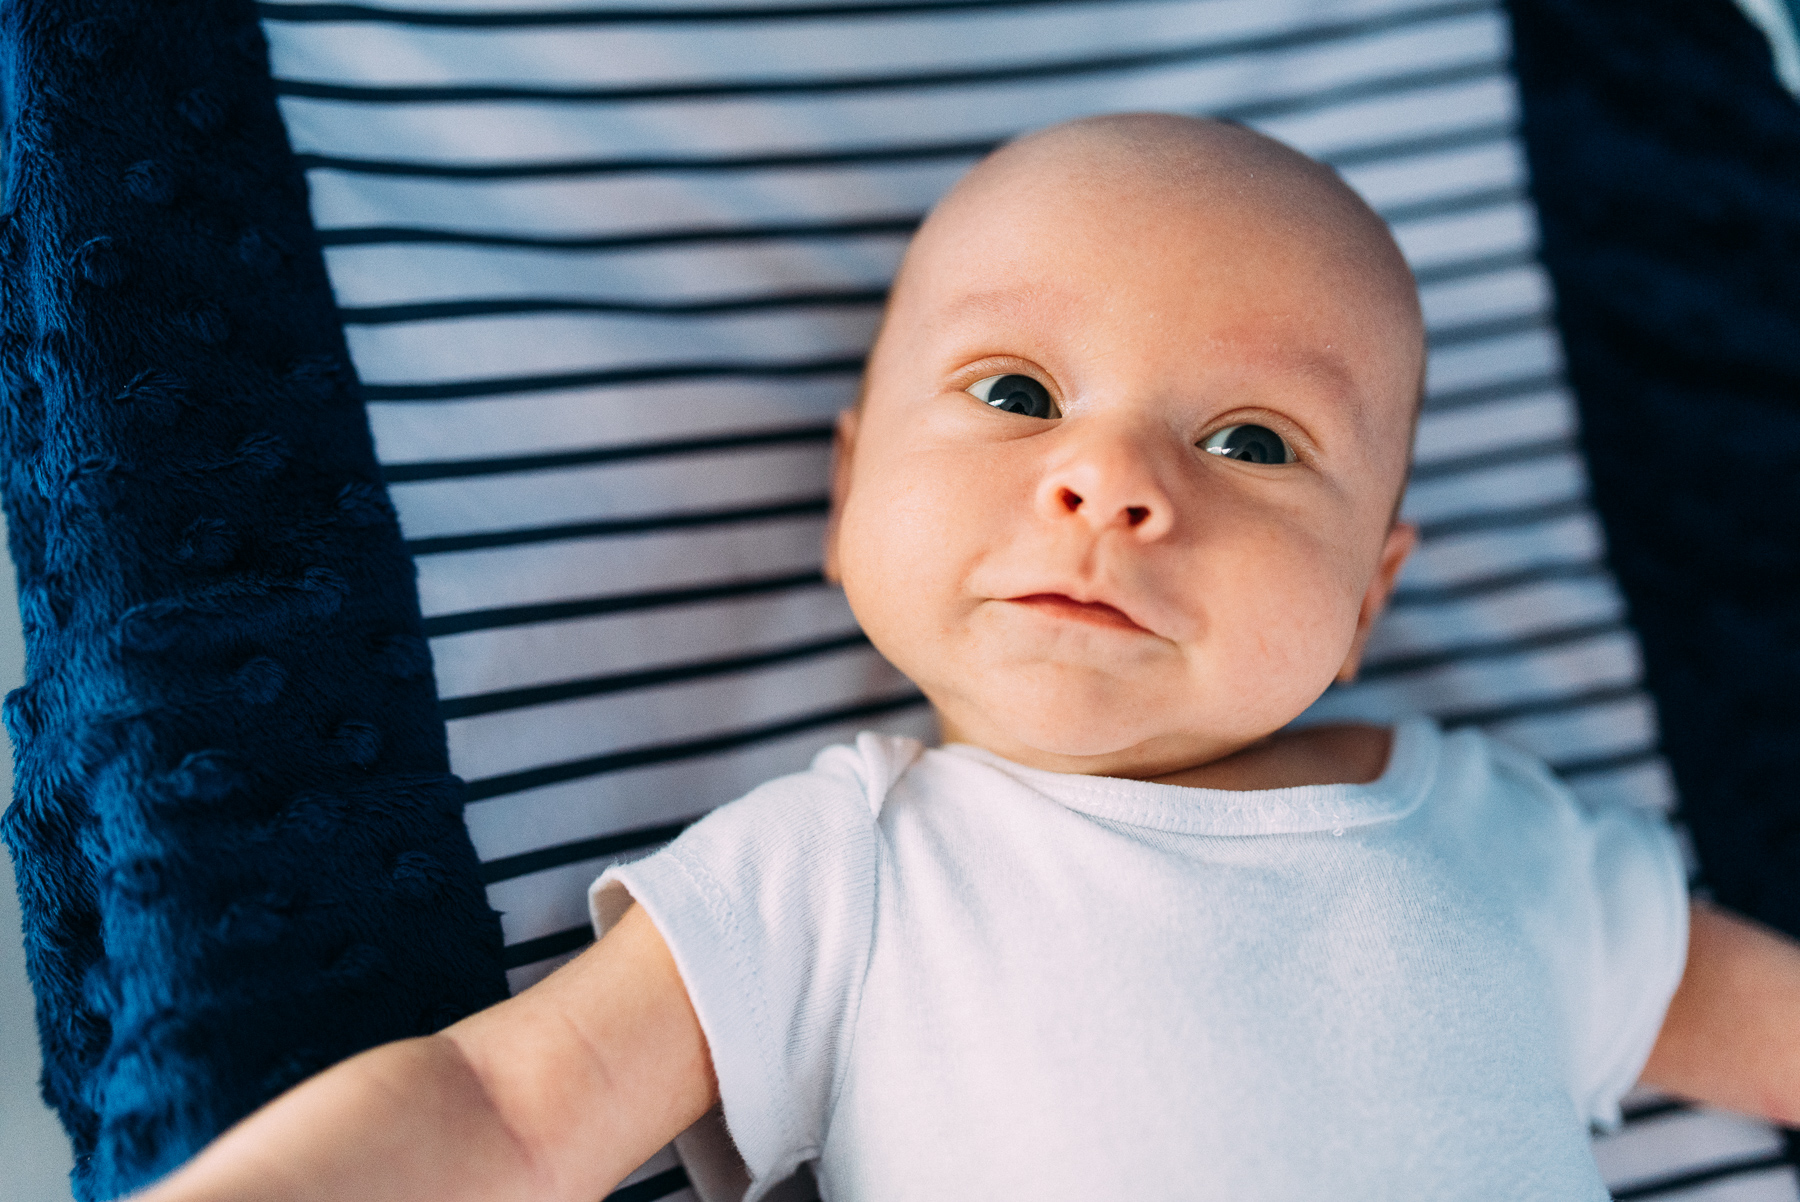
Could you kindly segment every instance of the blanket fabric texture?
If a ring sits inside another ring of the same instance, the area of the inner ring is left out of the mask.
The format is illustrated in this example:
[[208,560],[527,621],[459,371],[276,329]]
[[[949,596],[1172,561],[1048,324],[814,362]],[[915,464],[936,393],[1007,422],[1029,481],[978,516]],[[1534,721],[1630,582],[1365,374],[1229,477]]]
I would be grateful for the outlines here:
[[0,825],[16,865],[44,1057],[43,1090],[74,1141],[76,1197],[106,1199],[147,1183],[276,1092],[358,1049],[431,1030],[505,995],[500,936],[461,817],[462,783],[451,776],[411,569],[384,487],[307,209],[306,191],[276,109],[264,42],[250,0],[9,0],[0,10],[10,132],[0,242],[0,478],[25,626],[28,683],[8,697],[3,715],[15,749],[15,799]]
[[[3,0],[0,49],[11,126],[0,228],[0,479],[25,623],[28,681],[4,706],[16,756],[15,800],[0,825],[16,863],[45,1062],[44,1091],[75,1142],[77,1198],[110,1198],[155,1178],[263,1100],[314,1070],[379,1041],[430,1030],[504,995],[498,921],[486,904],[445,749],[409,566],[381,480],[249,0]],[[1800,935],[1800,607],[1800,110],[1773,78],[1767,47],[1727,0],[1510,0],[1531,165],[1595,490],[1707,881],[1721,899]]]
[[1659,710],[1662,738],[1707,887],[1721,902],[1800,937],[1800,490],[1800,102],[1779,84],[1765,39],[1729,0],[1511,0],[1528,159],[1596,503]]

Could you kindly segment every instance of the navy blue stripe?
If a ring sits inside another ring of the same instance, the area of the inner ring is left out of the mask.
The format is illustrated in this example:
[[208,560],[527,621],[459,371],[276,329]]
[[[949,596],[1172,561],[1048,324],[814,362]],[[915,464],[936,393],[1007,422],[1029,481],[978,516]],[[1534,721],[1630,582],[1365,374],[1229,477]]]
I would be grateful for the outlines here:
[[1393,226],[1413,221],[1425,220],[1483,209],[1521,203],[1526,198],[1523,189],[1517,184],[1508,184],[1384,207],[1378,210],[1381,217]]
[[580,949],[593,941],[591,928],[579,927],[508,945],[502,951],[502,966],[508,970],[539,962]]
[[1414,269],[1415,282],[1421,287],[1534,265],[1539,262],[1534,251],[1522,249],[1438,263]]
[[868,640],[860,630],[729,657],[686,662],[605,675],[439,700],[439,715],[447,721],[675,683],[739,674],[767,667],[827,655],[843,650],[867,648]]
[[467,801],[474,803],[505,795],[635,768],[707,756],[763,742],[769,742],[826,726],[851,722],[926,704],[924,696],[910,691],[904,694],[806,714],[774,723],[686,741],[630,749],[469,781],[466,790]]
[[749,23],[806,20],[837,20],[919,14],[955,15],[963,11],[1055,7],[1105,7],[1120,0],[889,0],[868,4],[781,5],[729,7],[579,9],[499,11],[454,11],[399,9],[344,3],[258,3],[257,12],[262,21],[293,23],[372,23],[448,28],[532,28],[586,26]]
[[698,818],[686,818],[674,822],[617,832],[604,836],[574,841],[488,861],[479,866],[483,884],[491,884],[584,861],[594,860],[665,843],[674,839]]
[[1500,510],[1486,510],[1418,524],[1421,540],[1517,528],[1551,522],[1592,513],[1586,497],[1574,497]]
[[1634,1200],[1661,1196],[1722,1180],[1783,1168],[1791,1167],[1785,1155],[1779,1152],[1725,1161],[1703,1168],[1656,1178],[1612,1189],[1613,1202],[1630,1202]]
[[804,517],[824,517],[829,507],[829,497],[818,496],[770,504],[712,510],[679,512],[528,528],[449,535],[408,540],[405,545],[410,554],[418,556],[587,539],[644,534],[668,530],[713,527]]
[[295,158],[306,170],[333,170],[352,174],[480,181],[589,177],[629,174],[700,174],[788,170],[886,163],[973,159],[999,146],[1001,139],[962,140],[883,147],[854,147],[819,150],[720,155],[665,155],[621,158],[482,163],[454,163],[358,158],[310,153],[298,153]]
[[862,308],[884,304],[888,292],[885,287],[789,293],[777,293],[678,301],[565,298],[499,297],[384,305],[339,307],[338,314],[344,325],[366,326],[486,317],[552,313],[629,314],[682,317],[825,307]]
[[1570,436],[1560,436],[1552,439],[1477,452],[1418,463],[1412,468],[1411,482],[1438,480],[1467,473],[1579,453],[1575,439]]
[[604,1202],[654,1202],[679,1192],[690,1185],[690,1180],[684,1168],[677,1166],[626,1186],[620,1187],[607,1196]]
[[1311,91],[1244,102],[1215,109],[1187,110],[1197,115],[1247,122],[1302,114],[1367,99],[1484,80],[1506,78],[1504,64],[1489,56],[1465,62],[1350,81]]
[[1495,381],[1449,390],[1433,390],[1427,394],[1424,407],[1427,412],[1447,411],[1562,389],[1567,385],[1561,374],[1556,372],[1538,372],[1528,376]]
[[1599,775],[1616,772],[1654,762],[1661,756],[1660,749],[1656,744],[1617,753],[1571,761],[1552,762],[1548,765],[1555,774],[1566,779],[1575,777]]
[[478,85],[352,85],[285,79],[274,80],[279,96],[374,104],[408,104],[522,102],[566,104],[617,104],[757,96],[834,94],[995,85],[1137,71],[1166,66],[1186,65],[1282,50],[1371,39],[1399,29],[1495,12],[1490,0],[1449,0],[1404,12],[1164,49],[1014,65],[1009,61],[938,71],[874,75],[727,81],[600,87],[549,87],[502,84]]
[[1484,727],[1508,721],[1570,713],[1577,710],[1615,704],[1622,701],[1647,700],[1648,696],[1638,683],[1601,687],[1573,694],[1536,698],[1478,710],[1440,711],[1433,715],[1446,728],[1470,726]]
[[1676,1099],[1661,1099],[1656,1101],[1621,1107],[1621,1116],[1623,1124],[1627,1126],[1677,1113],[1686,1113],[1694,1110],[1694,1104]]
[[355,227],[318,230],[320,244],[325,247],[401,244],[447,244],[543,251],[588,253],[698,244],[910,236],[921,220],[918,214],[873,217],[837,222],[770,223],[765,225],[646,231],[626,234],[556,236],[525,235],[399,226]]
[[1395,590],[1388,603],[1389,608],[1447,604],[1481,598],[1497,593],[1549,582],[1609,580],[1611,576],[1602,565],[1594,561],[1545,563],[1450,584],[1403,586]]
[[1432,351],[1498,339],[1532,331],[1549,331],[1553,329],[1547,306],[1527,313],[1456,325],[1431,328],[1427,333],[1427,342]]
[[789,445],[823,444],[831,441],[834,427],[827,422],[800,426],[626,444],[538,454],[467,460],[424,461],[382,465],[383,477],[388,484],[578,468],[602,464],[733,450],[746,450]]
[[1338,169],[1418,156],[1510,140],[1518,134],[1516,124],[1509,119],[1368,144],[1342,148],[1316,157]]
[[1597,638],[1628,632],[1630,628],[1615,617],[1527,635],[1469,643],[1420,653],[1393,656],[1368,664],[1359,675],[1359,680],[1370,680],[1415,673],[1468,662],[1505,657],[1562,647]]
[[819,586],[825,582],[821,573],[815,570],[785,575],[712,584],[460,612],[427,617],[422,622],[425,635],[432,638],[483,630],[572,620],[590,617],[730,599]]
[[362,391],[367,402],[413,402],[481,398],[573,389],[614,387],[631,384],[693,379],[777,379],[812,376],[860,374],[865,359],[860,355],[784,362],[726,361],[648,365],[584,371],[425,383],[365,384]]

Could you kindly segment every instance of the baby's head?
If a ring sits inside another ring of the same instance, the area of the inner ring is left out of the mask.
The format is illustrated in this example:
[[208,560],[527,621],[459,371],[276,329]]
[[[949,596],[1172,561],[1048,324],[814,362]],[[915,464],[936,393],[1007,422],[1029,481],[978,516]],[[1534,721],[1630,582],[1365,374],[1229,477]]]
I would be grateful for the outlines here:
[[1243,128],[1172,116],[1136,115],[1076,121],[1013,142],[974,168],[933,211],[907,253],[869,366],[861,405],[844,419],[827,560],[870,638],[936,705],[946,738],[974,743],[1026,764],[1063,771],[1149,777],[1212,761],[1284,727],[1356,661],[1414,536],[1394,515],[1406,474],[1424,359],[1421,320],[1412,278],[1384,225],[1329,169]]

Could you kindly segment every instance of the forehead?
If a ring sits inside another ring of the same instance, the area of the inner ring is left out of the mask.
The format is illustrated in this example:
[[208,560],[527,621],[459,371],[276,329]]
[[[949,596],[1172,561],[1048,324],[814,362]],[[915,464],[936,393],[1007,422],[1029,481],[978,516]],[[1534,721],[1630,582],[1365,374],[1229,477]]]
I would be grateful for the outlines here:
[[[1192,357],[1279,376],[1340,399],[1392,394],[1411,406],[1423,353],[1410,277],[1381,224],[1333,177],[1218,179],[1142,170],[1110,151],[1084,156],[1023,154],[979,171],[951,194],[921,230],[896,285],[887,336],[918,335],[946,353],[1010,352],[1032,356],[1042,344],[1089,356]],[[1012,346],[988,346],[997,336],[1013,339]]]
[[980,343],[1002,335],[1022,341],[1006,349],[1029,354],[1037,343],[1053,343],[1090,354],[1206,351],[1267,369],[1326,380],[1349,376],[1346,354],[1364,330],[1354,282],[1331,254],[1319,254],[1287,230],[1237,213],[1153,198],[1148,204],[1111,203],[1112,197],[1074,200],[1065,195],[1042,201],[1003,197],[995,205],[964,205],[916,248],[895,291],[893,320],[943,341]]
[[1068,304],[1150,307],[1163,311],[1234,308],[1240,316],[1258,310],[1295,319],[1382,285],[1365,250],[1322,205],[1308,205],[1275,188],[1238,189],[1212,181],[1179,180],[1103,162],[1074,162],[1036,154],[978,171],[933,213],[909,252],[896,299],[922,299],[926,311],[979,317],[1005,299],[980,295],[1012,289],[1029,295],[1047,317]]

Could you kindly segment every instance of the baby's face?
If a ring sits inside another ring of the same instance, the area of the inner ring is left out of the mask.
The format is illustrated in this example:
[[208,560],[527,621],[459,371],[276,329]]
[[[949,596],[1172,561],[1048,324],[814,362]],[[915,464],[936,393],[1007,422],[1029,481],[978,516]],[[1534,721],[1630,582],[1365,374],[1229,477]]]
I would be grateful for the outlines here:
[[1139,149],[1109,150],[1103,131],[1029,141],[980,169],[939,208],[911,250],[869,369],[861,412],[846,419],[829,560],[872,642],[932,699],[948,739],[975,743],[1020,762],[1058,770],[1147,777],[1211,761],[1279,729],[1349,670],[1411,541],[1390,519],[1404,475],[1422,353],[1411,283],[1386,237],[1319,179],[1282,180],[1283,162],[1236,131],[1223,131],[1225,156],[1250,154],[1248,176],[1210,167],[1197,185],[1165,163],[1139,169]]

